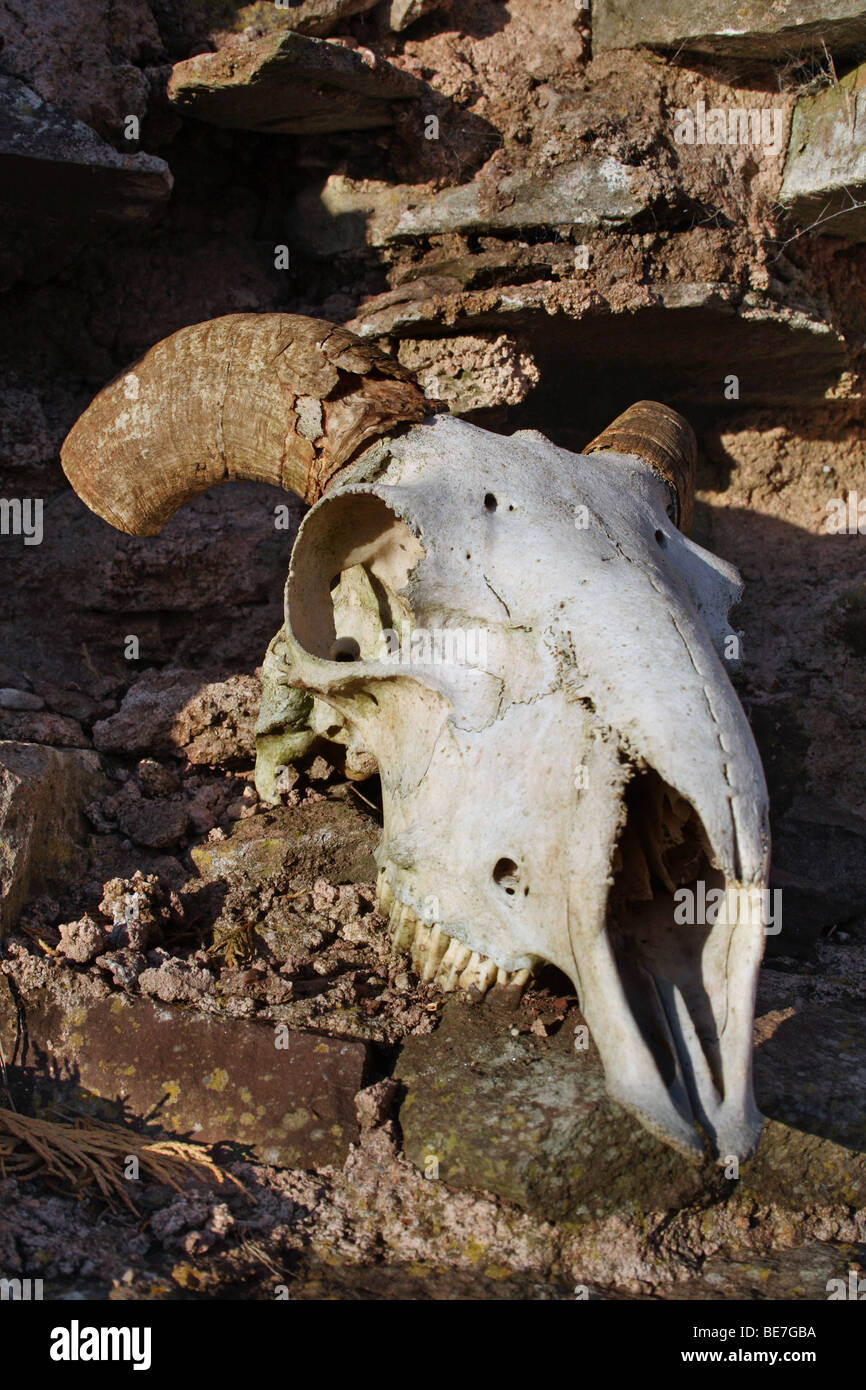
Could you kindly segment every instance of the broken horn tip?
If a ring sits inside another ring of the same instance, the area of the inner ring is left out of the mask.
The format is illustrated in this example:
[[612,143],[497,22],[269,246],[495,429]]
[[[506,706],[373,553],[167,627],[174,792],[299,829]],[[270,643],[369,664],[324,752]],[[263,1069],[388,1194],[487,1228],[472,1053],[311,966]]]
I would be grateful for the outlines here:
[[612,447],[607,441],[611,437],[629,434],[638,437],[645,433],[648,441],[675,445],[684,451],[697,451],[697,443],[693,428],[685,416],[671,406],[657,401],[643,400],[634,403],[612,421],[586,448],[585,453]]
[[677,520],[681,530],[688,530],[693,507],[697,461],[697,440],[691,424],[679,411],[664,403],[648,400],[637,401],[615,419],[584,448],[583,453],[612,452],[636,456],[644,460],[665,480],[677,498],[678,514]]

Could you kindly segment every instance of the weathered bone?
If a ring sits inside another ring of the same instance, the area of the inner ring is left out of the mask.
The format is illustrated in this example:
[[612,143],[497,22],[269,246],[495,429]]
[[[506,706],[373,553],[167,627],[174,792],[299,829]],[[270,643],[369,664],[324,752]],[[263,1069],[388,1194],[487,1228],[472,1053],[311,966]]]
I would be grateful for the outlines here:
[[[751,1152],[761,1125],[751,1085],[751,1024],[764,932],[760,917],[680,928],[673,919],[674,892],[702,884],[743,892],[750,903],[767,882],[769,847],[766,794],[758,753],[724,667],[729,608],[742,590],[736,570],[691,543],[671,520],[688,521],[694,484],[695,445],[690,429],[674,411],[641,401],[578,456],[557,448],[537,433],[500,437],[449,416],[435,416],[354,453],[354,460],[306,517],[292,553],[284,625],[266,656],[256,783],[272,799],[274,768],[321,736],[345,746],[348,770],[380,769],[384,816],[378,892],[398,949],[408,952],[421,978],[483,994],[495,981],[518,988],[540,961],[552,961],[572,978],[605,1068],[609,1091],[666,1141],[697,1157],[705,1152],[701,1130],[720,1159]],[[99,437],[128,437],[132,424],[111,426],[107,401],[97,414]],[[143,515],[163,515],[169,490],[157,472],[156,504],[138,500]],[[430,633],[452,641],[444,660]],[[468,648],[473,631],[483,633],[485,650]],[[249,454],[261,436],[251,419]],[[89,449],[82,422],[77,452]]]
[[[689,504],[689,458],[662,474],[638,456],[647,445],[628,431],[634,452],[572,456],[536,435],[505,439],[442,416],[389,444],[387,465],[371,483],[356,479],[325,497],[307,516],[294,549],[286,599],[284,679],[314,693],[319,728],[329,721],[377,759],[382,779],[384,828],[379,857],[398,947],[415,951],[419,924],[438,929],[436,978],[445,988],[459,986],[475,951],[476,987],[492,979],[486,961],[504,972],[526,971],[546,959],[570,974],[603,1059],[611,1093],[665,1139],[690,1153],[702,1153],[699,1124],[720,1156],[750,1152],[760,1124],[751,1091],[751,1018],[764,929],[761,920],[675,929],[673,891],[699,882],[758,891],[766,882],[769,845],[765,786],[756,749],[722,663],[729,606],[741,592],[737,572],[687,540],[671,523],[671,475],[684,514]],[[371,644],[369,607],[339,599],[343,584],[360,567],[375,595],[381,628],[423,630],[485,629],[488,655],[483,665],[435,663],[428,655],[394,662]],[[332,659],[353,646],[358,660]]]

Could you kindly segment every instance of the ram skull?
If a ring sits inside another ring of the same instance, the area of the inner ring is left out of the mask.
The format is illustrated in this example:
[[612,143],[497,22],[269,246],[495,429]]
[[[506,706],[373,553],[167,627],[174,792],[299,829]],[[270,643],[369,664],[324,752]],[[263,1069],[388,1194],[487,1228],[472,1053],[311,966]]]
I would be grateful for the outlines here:
[[[61,455],[69,480],[89,507],[125,532],[153,535],[184,500],[230,477],[275,482],[312,503],[293,548],[282,627],[268,650],[258,731],[257,786],[272,801],[276,768],[321,738],[343,746],[348,776],[381,775],[384,826],[378,853],[380,906],[422,978],[482,994],[495,982],[520,984],[544,961],[570,976],[603,1063],[609,1092],[661,1138],[692,1157],[745,1158],[761,1131],[751,1082],[752,1018],[764,933],[760,907],[769,861],[767,797],[759,756],[725,668],[732,648],[727,614],[742,590],[737,572],[685,537],[694,488],[695,439],[682,417],[658,404],[640,402],[576,456],[531,431],[504,438],[434,410],[404,368],[342,329],[289,315],[233,315],[175,333],[102,391],[71,432]],[[694,925],[677,923],[675,900],[704,886],[751,908]]]

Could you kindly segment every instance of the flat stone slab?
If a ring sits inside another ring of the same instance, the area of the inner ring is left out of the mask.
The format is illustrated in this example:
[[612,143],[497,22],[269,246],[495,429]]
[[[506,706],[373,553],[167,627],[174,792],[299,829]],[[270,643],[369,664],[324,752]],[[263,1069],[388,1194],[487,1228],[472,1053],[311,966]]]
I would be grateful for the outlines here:
[[575,1053],[571,1026],[565,1025],[554,1038],[540,1039],[528,1033],[512,1036],[515,1015],[488,1005],[470,1006],[450,1000],[436,1034],[408,1038],[402,1047],[394,1075],[407,1089],[399,1114],[406,1155],[416,1166],[454,1187],[488,1191],[550,1220],[576,1222],[597,1219],[620,1211],[623,1215],[681,1208],[721,1181],[716,1167],[695,1165],[649,1134],[632,1116],[607,1097],[600,1059],[595,1049]]
[[87,831],[83,815],[84,806],[108,789],[97,752],[52,747],[23,742],[0,741],[0,935],[12,929],[27,898],[44,887],[59,883],[76,868]]
[[609,156],[587,155],[531,178],[521,171],[498,180],[495,189],[480,179],[437,194],[404,211],[393,230],[394,238],[446,233],[512,230],[531,227],[572,225],[585,229],[622,225],[646,209],[650,200],[649,180],[640,171]]
[[841,1281],[847,1291],[850,1271],[859,1267],[863,1258],[862,1248],[851,1244],[808,1241],[801,1246],[760,1256],[744,1254],[739,1258],[711,1257],[702,1265],[699,1277],[665,1288],[665,1300],[728,1301],[826,1301],[835,1287],[831,1281]]
[[866,5],[855,0],[785,0],[771,5],[767,0],[745,0],[745,4],[730,0],[592,0],[592,43],[594,52],[645,45],[660,48],[759,58],[794,58],[826,45],[832,51],[853,47],[866,40]]
[[[453,999],[446,1005],[439,1029],[432,1035],[410,1037],[403,1043],[394,1074],[406,1088],[399,1115],[406,1155],[421,1170],[453,1187],[489,1191],[548,1220],[578,1224],[617,1214],[626,1219],[734,1198],[755,1205],[799,1213],[821,1205],[838,1210],[866,1207],[866,1157],[843,1144],[772,1119],[766,1120],[757,1151],[734,1179],[715,1163],[694,1164],[655,1138],[606,1094],[601,1063],[595,1048],[575,1053],[572,1027],[566,1023],[555,1036],[542,1039],[525,1032],[513,1037],[514,1016],[489,1004],[471,1007]],[[815,1096],[814,1113],[802,1092],[800,1108],[785,1108],[785,1067],[777,1060],[775,1083],[778,1102],[774,1112],[810,1127],[823,1102]],[[773,1072],[766,1057],[759,1068],[764,1096],[773,1087]],[[799,1038],[807,1065],[814,1034],[807,1026]],[[815,1084],[826,1087],[834,1083],[830,1071],[822,1071]],[[836,1079],[846,1090],[852,1068]]]
[[18,997],[27,1036],[23,1043],[19,1015],[7,986],[0,980],[0,1034],[12,1081],[29,1099],[98,1114],[143,1119],[169,1133],[207,1144],[229,1142],[247,1147],[259,1162],[296,1169],[343,1161],[359,1133],[353,1098],[366,1081],[368,1050],[366,1043],[232,1019],[218,1018],[144,999],[113,994],[92,999],[82,990],[59,997],[44,990]]
[[866,1045],[862,1010],[849,1003],[800,1005],[795,1014],[786,1009],[764,1021],[774,1025],[772,1035],[757,1047],[755,1055],[756,1098],[763,1113],[796,1129],[817,1135],[860,1153],[866,1153]]
[[425,83],[387,62],[337,44],[291,32],[277,32],[248,43],[231,45],[215,53],[201,54],[175,65],[168,86],[168,97],[179,112],[219,126],[276,133],[312,134],[376,128],[394,123],[393,101],[425,97],[429,90]]
[[292,240],[308,254],[325,257],[336,253],[451,232],[510,231],[540,227],[578,227],[585,231],[625,225],[648,207],[651,199],[650,180],[639,170],[612,157],[587,154],[534,177],[523,171],[490,181],[481,176],[468,183],[431,195],[424,186],[392,185],[373,180],[355,181],[342,175],[331,175],[322,186],[303,189],[297,196],[290,211]]
[[109,229],[144,220],[170,196],[172,177],[165,161],[143,152],[120,154],[86,125],[43,100],[17,80],[0,75],[0,284],[7,285],[22,276],[38,280],[53,274],[81,248]]
[[257,25],[265,32],[290,29],[296,33],[324,37],[335,31],[338,26],[355,15],[373,8],[380,0],[290,0],[289,4],[278,7],[270,0],[255,0],[239,9],[230,19],[230,28],[238,34],[251,25]]
[[759,1208],[768,1206],[798,1214],[820,1207],[862,1211],[866,1208],[866,1157],[844,1146],[773,1120],[766,1120],[756,1155],[743,1168],[737,1184],[737,1196]]
[[[503,331],[516,337],[538,366],[540,381],[530,399],[530,424],[543,432],[557,412],[573,378],[573,363],[579,363],[582,401],[592,403],[599,429],[622,408],[625,397],[621,383],[639,375],[648,399],[665,399],[686,415],[697,409],[718,409],[719,387],[730,361],[736,359],[740,382],[740,408],[820,401],[837,388],[851,362],[843,337],[818,317],[753,294],[743,295],[732,286],[693,283],[653,285],[654,305],[625,312],[583,311],[577,318],[563,308],[559,285],[540,282],[464,292],[453,282],[442,280],[417,297],[396,298],[393,290],[367,301],[347,327],[364,338],[441,337],[444,324],[454,333]],[[585,432],[567,446],[579,450],[585,443]]]
[[787,156],[779,199],[799,224],[824,234],[859,241],[866,240],[866,137],[866,67],[866,63],[845,76],[839,83],[799,100],[795,108]]
[[234,878],[264,880],[288,867],[311,874],[326,873],[345,883],[366,883],[375,880],[377,871],[374,855],[379,836],[378,825],[350,802],[329,799],[293,807],[281,807],[238,823],[228,838],[195,846],[190,854],[201,876],[207,880]]

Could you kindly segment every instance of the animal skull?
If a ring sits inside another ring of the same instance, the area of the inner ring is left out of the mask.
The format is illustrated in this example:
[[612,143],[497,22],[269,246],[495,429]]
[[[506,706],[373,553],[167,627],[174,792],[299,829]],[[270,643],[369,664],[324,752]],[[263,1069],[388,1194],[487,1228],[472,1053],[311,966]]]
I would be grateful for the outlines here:
[[[755,987],[765,932],[759,905],[768,874],[769,842],[766,792],[759,757],[724,665],[728,609],[742,591],[737,572],[688,540],[673,520],[687,521],[693,488],[694,438],[680,416],[647,402],[631,409],[579,456],[531,432],[504,438],[424,407],[407,373],[340,329],[279,315],[234,316],[173,335],[133,369],[139,383],[134,416],[115,382],[89,408],[64,445],[63,464],[80,496],[114,523],[142,534],[157,528],[184,498],[225,476],[269,476],[314,501],[293,549],[282,628],[267,651],[256,784],[272,800],[276,767],[320,737],[344,744],[348,775],[381,774],[384,826],[379,851],[379,904],[422,978],[483,993],[495,981],[521,983],[540,962],[552,962],[571,978],[603,1062],[609,1092],[657,1135],[692,1157],[704,1156],[702,1129],[716,1157],[748,1156],[762,1124],[751,1091],[751,1035]],[[676,924],[674,895],[703,885],[748,908],[692,927]],[[212,400],[190,402],[189,376]],[[177,422],[193,415],[187,438]]]

